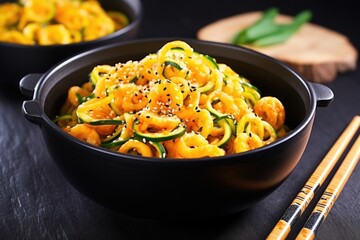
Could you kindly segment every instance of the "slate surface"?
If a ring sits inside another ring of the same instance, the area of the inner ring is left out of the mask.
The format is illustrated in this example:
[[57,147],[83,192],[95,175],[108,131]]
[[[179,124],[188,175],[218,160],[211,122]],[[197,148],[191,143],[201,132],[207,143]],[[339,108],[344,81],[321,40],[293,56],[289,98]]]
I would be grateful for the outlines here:
[[[21,105],[24,98],[17,89],[0,88],[0,239],[175,239],[219,239],[223,240],[244,239],[265,239],[293,198],[301,188],[338,136],[355,115],[360,113],[360,69],[337,76],[337,80],[327,85],[334,91],[335,99],[327,108],[318,108],[311,137],[303,157],[293,173],[276,191],[253,207],[225,220],[199,223],[183,224],[151,222],[122,215],[104,208],[89,200],[70,186],[59,171],[48,154],[38,126],[28,122],[21,113]],[[186,1],[170,3],[164,0],[144,1],[144,16],[142,28],[139,38],[154,37],[195,37],[197,29],[215,20],[244,11],[260,10],[272,6],[279,6],[280,10],[288,14],[294,14],[307,7],[314,11],[314,22],[334,29],[348,36],[359,50],[360,34],[353,24],[358,17],[354,3],[341,5],[325,1],[278,1],[274,2],[254,0],[244,3],[237,1]],[[316,239],[360,239],[360,166],[357,166],[327,218],[319,230]],[[288,239],[294,239],[310,212],[304,214],[302,221],[294,227]]]

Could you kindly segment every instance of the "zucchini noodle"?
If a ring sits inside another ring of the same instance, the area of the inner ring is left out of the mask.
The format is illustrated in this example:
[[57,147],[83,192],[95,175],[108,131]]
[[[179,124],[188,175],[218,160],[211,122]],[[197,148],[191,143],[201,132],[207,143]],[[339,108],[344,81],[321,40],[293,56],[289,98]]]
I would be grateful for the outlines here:
[[125,27],[129,24],[129,19],[124,13],[117,11],[105,11],[97,0],[20,0],[16,3],[4,3],[0,4],[0,42],[5,42],[29,45],[41,45],[68,44],[93,40],[103,37]]
[[217,63],[215,58],[195,51],[190,45],[183,41],[176,40],[167,43],[155,53],[150,53],[142,59],[109,65],[97,65],[89,74],[89,81],[82,86],[73,86],[69,89],[66,102],[54,120],[60,127],[73,136],[89,143],[126,154],[134,154],[146,157],[167,158],[192,158],[215,157],[244,152],[267,145],[284,136],[288,131],[285,122],[285,110],[280,100],[272,96],[261,96],[259,89],[251,84],[249,80],[237,73],[224,63]]

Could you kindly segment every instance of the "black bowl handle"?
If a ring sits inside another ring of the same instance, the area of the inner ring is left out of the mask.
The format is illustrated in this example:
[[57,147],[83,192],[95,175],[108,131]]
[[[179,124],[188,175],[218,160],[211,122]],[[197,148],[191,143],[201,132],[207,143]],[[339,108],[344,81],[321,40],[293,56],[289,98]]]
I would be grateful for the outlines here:
[[317,106],[321,107],[325,107],[329,105],[333,100],[334,98],[334,94],[332,90],[328,87],[322,84],[316,83],[310,83],[314,92],[316,96],[317,104]]
[[39,125],[41,124],[43,120],[42,116],[43,112],[41,109],[40,104],[35,100],[27,100],[23,102],[22,107],[22,111],[26,119],[35,124]]
[[42,74],[34,73],[33,74],[29,74],[23,77],[20,81],[19,85],[21,93],[25,96],[29,97],[33,97],[34,92],[36,85],[42,76]]

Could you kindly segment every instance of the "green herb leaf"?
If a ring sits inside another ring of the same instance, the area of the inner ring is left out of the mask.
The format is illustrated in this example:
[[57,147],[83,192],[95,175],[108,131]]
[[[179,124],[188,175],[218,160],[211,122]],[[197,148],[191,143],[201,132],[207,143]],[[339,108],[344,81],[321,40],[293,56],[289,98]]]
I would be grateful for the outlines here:
[[253,24],[247,28],[237,33],[234,37],[232,41],[232,43],[237,44],[247,44],[263,36],[271,33],[277,30],[277,26],[273,23],[275,18],[278,14],[278,9],[276,8],[270,8],[263,13],[261,18]]
[[246,28],[236,33],[231,41],[231,43],[239,45],[244,45],[265,46],[282,43],[292,36],[300,27],[311,19],[312,15],[311,11],[307,10],[303,11],[296,15],[292,23],[288,24],[279,24],[274,21],[279,12],[277,8],[270,8],[263,13],[260,19],[253,24]]
[[312,15],[310,11],[307,10],[300,13],[295,17],[294,21],[290,24],[279,25],[279,30],[273,33],[258,39],[253,42],[252,41],[252,45],[260,47],[263,46],[267,46],[282,43],[289,39],[290,37],[300,29],[300,27],[311,19]]

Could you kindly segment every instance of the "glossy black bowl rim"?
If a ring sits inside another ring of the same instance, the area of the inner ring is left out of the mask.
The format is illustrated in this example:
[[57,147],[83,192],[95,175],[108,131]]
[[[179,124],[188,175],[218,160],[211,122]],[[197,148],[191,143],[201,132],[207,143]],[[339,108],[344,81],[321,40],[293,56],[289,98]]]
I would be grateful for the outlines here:
[[[90,46],[110,40],[123,35],[135,28],[141,23],[143,15],[143,8],[141,2],[141,0],[139,0],[139,8],[135,15],[135,18],[126,26],[125,27],[105,36],[93,40],[67,44],[62,44],[40,45],[34,45],[20,44],[4,42],[0,42],[0,46],[6,47],[10,47],[16,49],[18,48],[23,49],[32,49],[36,50],[41,49],[43,50],[55,48],[69,48],[83,46]],[[130,6],[128,3],[127,4]]]
[[315,93],[310,83],[305,80],[294,70],[286,64],[278,60],[254,50],[239,46],[223,43],[179,37],[180,38],[152,38],[129,40],[119,43],[115,43],[85,51],[76,55],[66,59],[54,66],[41,76],[34,89],[33,100],[39,100],[42,94],[41,90],[47,79],[54,72],[61,70],[62,67],[69,64],[73,61],[86,56],[95,52],[99,52],[113,47],[122,46],[129,44],[145,44],[149,42],[181,40],[187,42],[191,45],[193,43],[207,44],[211,47],[231,48],[235,51],[239,50],[239,49],[250,54],[254,54],[269,61],[274,62],[284,68],[297,78],[299,82],[304,86],[308,94],[310,105],[307,114],[301,122],[284,137],[274,142],[256,149],[245,152],[216,157],[194,158],[179,159],[177,158],[157,158],[137,156],[117,152],[87,143],[76,138],[65,132],[48,117],[41,106],[42,116],[42,124],[44,121],[46,125],[66,139],[72,142],[76,142],[79,147],[101,154],[108,155],[120,161],[126,159],[133,161],[138,161],[154,163],[181,164],[205,164],[211,162],[224,162],[224,160],[230,161],[235,160],[241,162],[243,155],[246,160],[248,155],[253,155],[255,156],[279,145],[283,144],[293,138],[310,125],[312,125],[311,121],[315,115],[317,105]]

